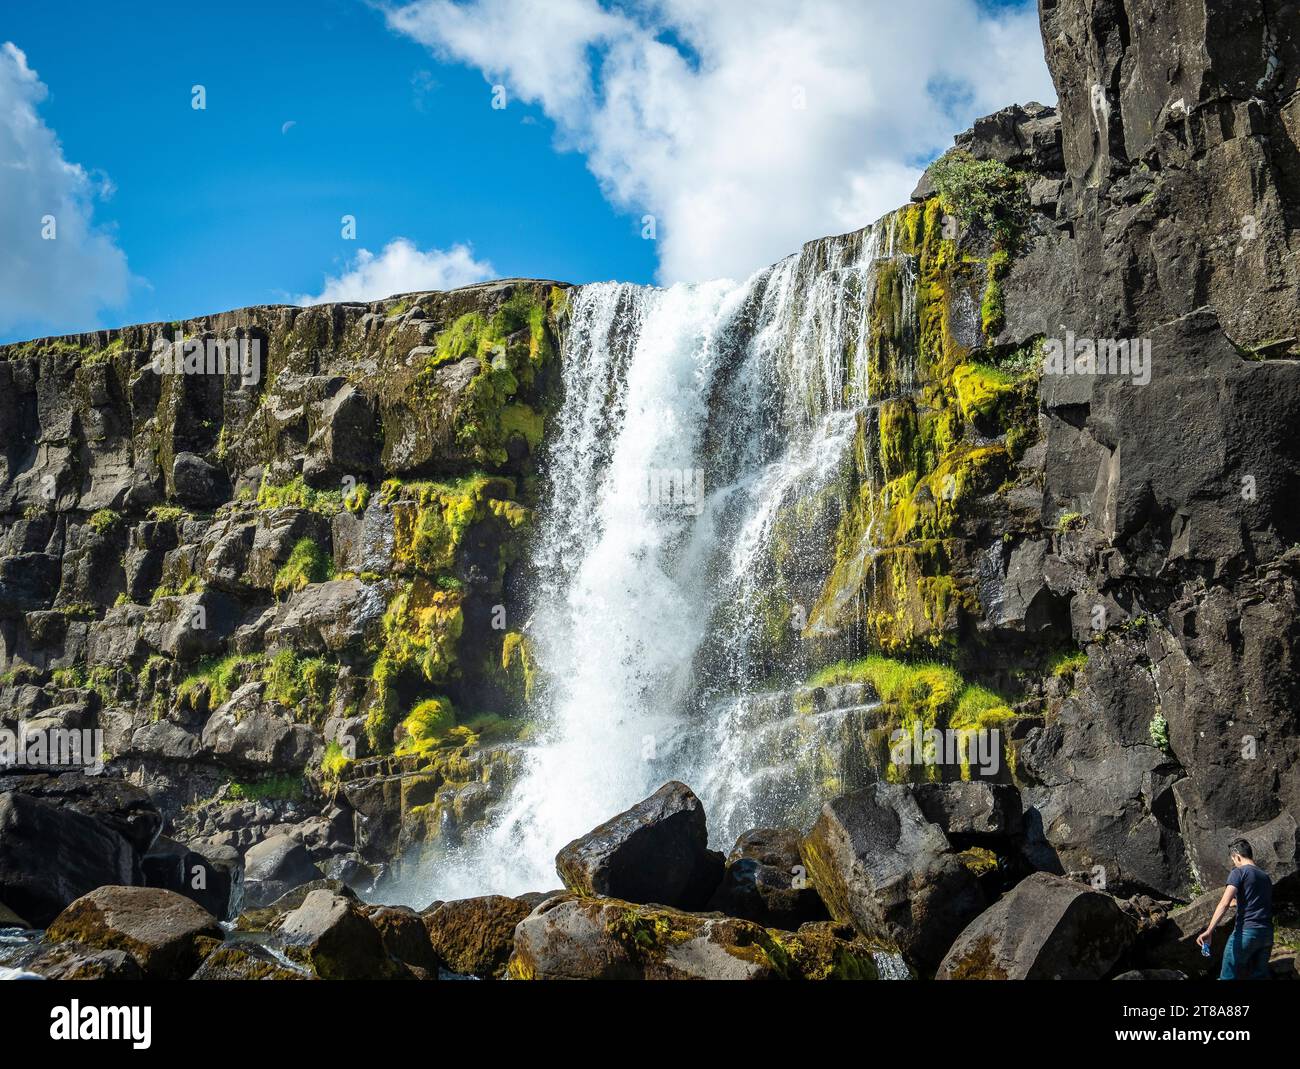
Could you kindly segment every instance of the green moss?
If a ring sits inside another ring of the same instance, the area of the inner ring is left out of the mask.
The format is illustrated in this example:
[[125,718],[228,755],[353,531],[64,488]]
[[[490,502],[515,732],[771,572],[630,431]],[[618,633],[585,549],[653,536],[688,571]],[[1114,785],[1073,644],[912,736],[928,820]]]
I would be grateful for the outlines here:
[[217,659],[210,659],[201,663],[197,669],[183,679],[176,689],[177,701],[191,709],[197,708],[201,697],[206,696],[208,709],[214,709],[226,701],[240,685],[249,680],[252,670],[262,663],[260,655],[230,655]]
[[327,705],[337,678],[337,668],[322,658],[300,656],[295,650],[287,649],[278,652],[266,663],[262,678],[266,684],[265,695],[268,699],[308,714],[297,718],[308,720],[320,719]]
[[421,753],[440,744],[456,726],[455,714],[450,700],[442,697],[434,697],[419,702],[402,722],[404,738],[396,754]]
[[1081,650],[1062,651],[1050,658],[1047,667],[1049,674],[1058,678],[1072,678],[1088,664],[1088,654]]
[[299,590],[312,583],[324,582],[333,576],[334,566],[332,558],[311,538],[303,538],[295,544],[286,563],[278,570],[273,582],[273,593],[278,596]]
[[556,297],[537,297],[530,288],[520,288],[490,316],[475,311],[462,315],[434,339],[433,353],[416,378],[415,391],[433,403],[437,398],[435,372],[444,364],[469,358],[477,359],[481,367],[459,395],[454,421],[457,448],[477,466],[498,467],[508,462],[510,440],[518,438],[534,451],[541,442],[542,417],[518,395],[533,388],[539,371],[553,358],[554,350],[547,321]]
[[149,517],[156,522],[175,522],[184,518],[186,514],[184,509],[178,506],[153,506],[149,512]]
[[111,509],[101,509],[92,514],[88,522],[90,527],[97,533],[101,535],[107,535],[121,524],[122,520],[121,514]]
[[514,482],[498,476],[471,475],[451,483],[401,483],[390,479],[381,489],[381,502],[392,507],[394,528],[394,555],[400,569],[432,576],[448,571],[454,566],[458,551],[473,525],[493,516],[504,519],[511,527],[522,526],[532,516],[526,509],[509,500],[515,493]]
[[256,504],[259,509],[267,510],[288,507],[309,509],[327,516],[333,516],[342,510],[344,506],[342,490],[319,490],[307,485],[300,474],[285,484],[274,484],[263,481],[258,490]]
[[462,593],[441,590],[423,577],[417,577],[402,588],[389,604],[383,620],[383,643],[372,672],[376,688],[375,700],[368,714],[366,731],[376,749],[388,749],[392,744],[392,733],[397,724],[396,691],[401,686],[413,687],[443,683],[458,671],[458,646],[464,623]]
[[536,684],[536,673],[530,644],[522,633],[512,631],[505,634],[502,645],[501,667],[508,681],[509,688],[517,701],[526,704],[532,701]]
[[[910,732],[919,729],[994,730],[1017,716],[1007,699],[984,687],[967,681],[953,666],[934,661],[905,661],[878,655],[872,655],[857,661],[837,663],[822,669],[810,678],[809,686],[827,686],[850,682],[865,682],[871,686],[886,710],[888,728]],[[939,768],[927,765],[922,772],[927,776],[937,776]],[[890,777],[906,775],[892,765],[886,771]],[[969,769],[963,765],[962,776],[969,777]]]
[[326,747],[321,762],[321,770],[324,777],[327,781],[338,782],[353,762],[346,755],[338,741],[331,741]]

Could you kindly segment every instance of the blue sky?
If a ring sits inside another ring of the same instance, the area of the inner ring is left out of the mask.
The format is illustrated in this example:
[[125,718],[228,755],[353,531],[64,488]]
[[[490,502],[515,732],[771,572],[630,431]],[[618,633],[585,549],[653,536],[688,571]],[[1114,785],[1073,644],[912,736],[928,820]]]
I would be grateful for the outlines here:
[[[797,114],[757,110],[753,77],[791,29],[774,8],[767,33],[760,13],[742,24],[713,13],[702,16],[587,0],[474,0],[460,7],[432,0],[381,9],[358,0],[203,4],[45,1],[6,5],[0,35],[26,58],[0,80],[0,109],[27,103],[50,135],[48,144],[20,130],[0,139],[11,181],[29,181],[0,204],[0,229],[31,238],[39,205],[64,198],[58,241],[23,245],[11,261],[10,307],[0,298],[0,341],[147,320],[168,320],[250,304],[359,293],[358,285],[401,287],[408,255],[364,283],[356,270],[362,247],[376,260],[399,237],[429,271],[444,251],[467,244],[447,277],[459,281],[485,274],[651,282],[749,271],[823,232],[863,225],[905,195],[916,169],[974,117],[1047,82],[1025,16],[1003,33],[973,0],[917,0],[992,27],[1002,48],[1024,56],[1025,69],[1010,78],[989,77],[970,64],[902,74],[923,84],[901,84],[883,68],[892,21],[879,21],[882,52],[875,84],[860,82],[820,12],[808,11],[809,91],[798,72],[774,88],[778,102],[803,92],[813,102]],[[43,265],[56,244],[64,260],[41,291]],[[343,215],[356,216],[356,240],[340,236]],[[191,107],[194,84],[205,86],[206,109]],[[655,214],[656,240],[642,239],[646,213]],[[506,89],[506,108],[491,107],[494,84]],[[47,154],[46,168],[25,165],[23,154]],[[81,177],[63,175],[64,162],[83,168]]]

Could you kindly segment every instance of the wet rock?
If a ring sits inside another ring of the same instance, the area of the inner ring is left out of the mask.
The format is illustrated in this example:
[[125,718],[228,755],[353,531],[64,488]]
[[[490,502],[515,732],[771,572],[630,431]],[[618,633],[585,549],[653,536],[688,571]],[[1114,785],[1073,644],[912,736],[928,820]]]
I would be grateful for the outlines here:
[[139,887],[101,887],[74,901],[50,925],[44,938],[54,943],[69,941],[105,950],[122,950],[134,958],[147,979],[182,979],[192,974],[207,954],[222,942],[223,932],[215,917],[186,897],[162,889]]
[[392,957],[405,964],[420,969],[430,978],[436,978],[440,962],[431,945],[429,932],[421,915],[411,908],[403,906],[366,907],[365,912],[371,923],[379,933],[384,946]]
[[977,867],[958,854],[940,827],[926,819],[909,789],[901,785],[877,784],[828,803],[800,848],[814,886],[835,920],[853,924],[865,937],[893,946],[921,972],[932,972],[954,937],[987,906],[987,899],[977,880]]
[[226,944],[209,954],[190,979],[197,980],[302,980],[311,979],[310,974],[303,970],[287,966],[264,948],[252,943]]
[[141,980],[145,975],[135,958],[123,950],[92,948],[71,941],[52,945],[40,945],[34,954],[24,960],[23,967],[49,980]]
[[664,785],[653,795],[564,847],[556,858],[557,872],[567,888],[581,894],[615,897],[637,902],[655,902],[687,909],[704,907],[721,880],[724,863],[722,854],[708,849],[706,819],[702,804],[686,785],[674,781]]
[[487,978],[503,977],[513,947],[515,927],[533,910],[533,904],[524,900],[495,895],[439,903],[426,909],[421,915],[433,953],[442,966],[451,972]]
[[792,930],[807,922],[826,920],[829,916],[815,889],[810,884],[800,853],[801,834],[793,829],[754,829],[741,835],[727,859],[723,880],[710,901],[709,908],[771,927]]
[[1113,898],[1073,882],[1045,873],[1036,873],[1028,877],[963,930],[938,967],[937,979],[1102,979],[1124,955],[1134,940],[1133,924]]

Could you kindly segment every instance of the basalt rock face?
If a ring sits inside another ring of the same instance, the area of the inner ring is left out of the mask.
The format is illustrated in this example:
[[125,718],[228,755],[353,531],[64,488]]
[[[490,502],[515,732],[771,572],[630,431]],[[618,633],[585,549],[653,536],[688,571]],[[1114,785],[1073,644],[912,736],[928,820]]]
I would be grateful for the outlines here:
[[1033,237],[1004,280],[1006,319],[998,344],[1019,344],[1030,338],[1149,339],[1150,366],[1144,374],[1045,374],[1039,391],[1045,449],[1040,505],[1046,541],[1041,582],[1069,605],[1073,638],[1092,654],[1079,686],[1024,743],[1019,770],[1044,841],[1038,860],[1186,899],[1193,884],[1218,885],[1226,873],[1225,842],[1234,835],[1284,843],[1273,875],[1295,875],[1294,816],[1300,809],[1300,737],[1296,731],[1299,508],[1300,320],[1300,7],[1284,0],[1041,0],[1043,39],[1059,97],[1063,167],[1050,226]]
[[[1245,834],[1284,895],[1300,883],[1300,434],[1300,6],[1291,0],[1041,0],[1043,38],[1060,103],[1011,105],[956,138],[961,168],[932,167],[907,204],[867,232],[808,243],[798,271],[876,259],[847,301],[868,344],[832,370],[855,389],[846,472],[804,512],[780,514],[753,590],[766,626],[757,661],[813,684],[793,690],[792,721],[848,706],[864,708],[853,766],[869,767],[894,728],[999,728],[999,766],[874,771],[826,809],[809,836],[757,841],[723,873],[695,806],[680,798],[645,824],[632,812],[570,851],[566,885],[614,902],[562,896],[524,920],[512,975],[764,974],[789,964],[755,925],[799,926],[802,896],[932,972],[960,933],[995,928],[984,909],[1030,870],[1084,877],[1093,888],[1187,904],[1226,875],[1225,842]],[[459,840],[487,821],[521,761],[516,735],[538,672],[524,628],[541,440],[556,406],[568,291],[552,283],[511,280],[457,291],[308,309],[264,308],[0,348],[0,727],[103,731],[109,773],[148,790],[176,856],[251,856],[254,900],[317,876],[332,882],[321,932],[379,927],[334,895],[371,884],[399,858]],[[132,882],[160,827],[124,794],[116,824],[62,793],[27,788],[9,801],[10,829],[49,827],[108,846],[95,874],[54,872],[13,910],[38,924],[97,882]],[[443,967],[501,972],[523,900],[484,898],[434,909]],[[1044,880],[1017,898],[1062,906],[1001,954],[996,971],[1030,970],[1085,892]],[[708,967],[664,966],[645,940],[685,932]],[[841,952],[839,929],[803,923],[809,944]],[[676,916],[712,903],[747,923]],[[407,939],[412,918],[390,916],[384,936]],[[670,854],[680,880],[650,893]],[[1089,974],[1113,968],[1106,947]]]
[[[0,346],[0,725],[18,745],[24,785],[9,840],[38,818],[122,847],[102,860],[100,878],[74,872],[60,891],[53,873],[40,921],[98,883],[141,883],[140,862],[164,823],[178,856],[237,857],[224,879],[238,881],[239,855],[278,836],[308,872],[370,883],[400,854],[482,822],[508,780],[529,681],[523,549],[534,519],[536,454],[558,392],[557,348],[568,290],[550,282],[508,280],[455,291],[315,308],[258,307],[193,320]],[[21,743],[57,732],[101,731],[106,774],[78,797],[47,761]],[[124,796],[114,823],[84,809],[124,779],[145,788],[159,809]],[[162,862],[148,878],[169,887],[181,878]]]

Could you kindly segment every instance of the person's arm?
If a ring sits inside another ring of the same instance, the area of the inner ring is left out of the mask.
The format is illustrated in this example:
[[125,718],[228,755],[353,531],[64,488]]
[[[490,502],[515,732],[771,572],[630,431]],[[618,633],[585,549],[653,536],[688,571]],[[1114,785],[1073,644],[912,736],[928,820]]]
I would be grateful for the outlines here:
[[1197,946],[1204,946],[1211,938],[1215,929],[1225,913],[1234,903],[1237,891],[1236,885],[1228,885],[1224,890],[1223,894],[1206,929],[1196,939]]

